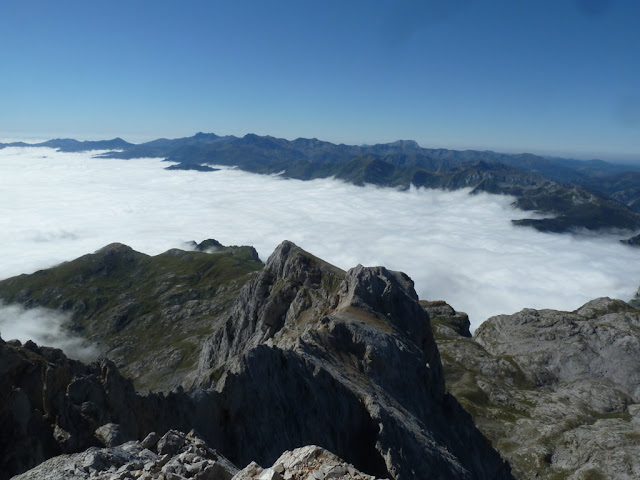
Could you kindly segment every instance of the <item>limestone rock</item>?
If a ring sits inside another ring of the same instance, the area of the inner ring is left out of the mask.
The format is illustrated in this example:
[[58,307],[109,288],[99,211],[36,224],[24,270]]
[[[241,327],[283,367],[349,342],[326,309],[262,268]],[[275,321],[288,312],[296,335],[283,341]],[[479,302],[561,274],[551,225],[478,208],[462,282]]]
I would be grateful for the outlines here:
[[158,453],[162,455],[167,454],[174,454],[181,449],[185,442],[185,436],[179,432],[173,430],[169,430],[157,443],[157,449]]
[[253,462],[235,475],[232,480],[327,480],[331,479],[340,480],[377,480],[376,478],[359,471],[352,465],[347,463],[332,453],[318,446],[312,445],[298,448],[292,451],[287,451],[280,456],[271,467],[264,469]]
[[467,314],[462,312],[456,312],[450,305],[443,301],[429,301],[421,300],[420,304],[429,315],[434,333],[436,336],[461,336],[471,338],[470,327],[470,322]]
[[108,423],[96,429],[95,435],[98,439],[104,446],[109,447],[116,446],[124,442],[124,438],[120,430],[120,426],[116,424],[112,423]]
[[140,444],[143,448],[152,449],[156,446],[160,437],[156,432],[150,432],[140,443]]
[[[419,303],[411,281],[406,275],[379,267],[367,268],[360,266],[344,272],[316,258],[289,242],[283,242],[270,257],[265,266],[242,290],[225,324],[206,341],[200,358],[198,376],[199,386],[216,391],[216,402],[224,422],[219,423],[216,435],[225,439],[225,446],[238,453],[229,457],[239,465],[254,460],[261,464],[271,464],[282,451],[303,444],[317,444],[335,453],[361,470],[379,477],[408,478],[438,476],[457,478],[510,478],[509,468],[477,432],[470,419],[451,396],[445,394],[443,373],[438,352],[430,327],[429,316]],[[261,419],[269,417],[271,424],[265,424]],[[246,442],[250,430],[252,442]]]
[[529,379],[538,385],[548,385],[560,382],[571,382],[583,379],[598,380],[615,388],[621,388],[630,393],[636,400],[640,399],[640,312],[623,301],[600,298],[589,302],[575,312],[539,311],[528,309],[511,316],[502,315],[493,317],[478,328],[475,335],[476,341],[493,355],[510,355]]
[[186,479],[207,480],[230,480],[238,470],[234,465],[214,450],[208,448],[203,440],[194,435],[170,430],[164,437],[174,446],[180,443],[180,447],[170,453],[148,450],[138,441],[130,441],[119,446],[101,449],[93,447],[81,453],[53,457],[36,467],[14,478],[14,480],[56,480],[65,479],[74,480],[97,479],[105,480],[146,479],[161,479],[182,480]]
[[[126,398],[133,398],[135,392],[130,382],[121,377],[112,363],[105,359],[88,365],[69,359],[58,349],[39,347],[30,341],[23,346],[15,342],[9,343],[1,342],[0,347],[0,423],[3,427],[0,436],[0,449],[3,453],[0,478],[23,471],[54,455],[76,451],[101,444],[94,434],[98,429],[98,438],[103,434],[103,442],[118,442],[134,438],[137,434],[137,427]],[[104,424],[115,423],[120,425],[116,432]]]
[[640,452],[640,382],[640,311],[619,300],[601,298],[590,302],[573,312],[527,309],[515,314],[492,317],[476,330],[474,339],[451,335],[440,336],[438,340],[449,389],[473,415],[478,426],[510,463],[517,478],[528,479],[638,478],[638,456]]

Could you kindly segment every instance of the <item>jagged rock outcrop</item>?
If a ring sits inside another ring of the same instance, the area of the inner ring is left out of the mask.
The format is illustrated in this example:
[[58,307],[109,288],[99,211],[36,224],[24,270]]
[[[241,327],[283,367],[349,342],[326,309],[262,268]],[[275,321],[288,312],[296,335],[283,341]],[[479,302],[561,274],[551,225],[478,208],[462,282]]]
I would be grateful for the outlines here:
[[[68,358],[58,349],[38,346],[30,341],[22,345],[17,340],[6,342],[0,338],[0,453],[0,479],[4,480],[35,466],[52,456],[75,453],[94,447],[114,446],[120,443],[143,438],[151,431],[163,431],[175,427],[187,430],[197,422],[194,403],[190,395],[181,390],[167,394],[153,393],[143,396],[137,393],[130,379],[124,378],[111,360],[103,359],[87,365]],[[203,404],[208,401],[206,395],[202,399]]]
[[81,453],[57,456],[48,460],[29,471],[17,476],[12,480],[85,480],[89,479],[112,480],[138,479],[143,480],[159,479],[170,480],[230,480],[239,471],[234,465],[216,451],[210,448],[193,431],[187,434],[171,430],[161,438],[153,432],[142,441],[131,441],[107,448],[92,447]]
[[[264,269],[243,288],[224,325],[206,341],[200,358],[197,385],[216,391],[220,417],[228,419],[216,436],[226,439],[241,456],[229,458],[240,464],[253,459],[264,465],[272,462],[280,452],[295,445],[318,444],[337,454],[363,471],[380,477],[411,478],[510,478],[508,468],[476,432],[467,415],[453,398],[444,393],[444,379],[428,316],[420,306],[411,281],[406,275],[380,267],[368,268],[359,266],[346,273],[310,255],[289,242],[283,242],[270,257]],[[265,416],[271,419],[270,426],[260,422]],[[246,442],[250,430],[253,443]]]
[[66,358],[60,350],[45,347],[41,348],[29,341],[23,346],[17,341],[5,342],[0,339],[0,451],[2,455],[0,478],[23,471],[54,455],[80,450],[100,443],[94,434],[97,428],[112,422],[122,425],[121,435],[131,438],[137,435],[136,424],[124,398],[136,395],[131,383],[120,376],[112,363],[107,360],[88,365]]
[[421,300],[420,304],[429,315],[431,322],[432,329],[437,336],[444,337],[454,336],[471,337],[470,326],[470,321],[468,315],[463,312],[458,312],[452,307],[444,301],[440,300],[436,301],[431,301]]
[[624,244],[629,245],[633,247],[640,247],[640,235],[636,235],[626,239],[621,239],[620,242]]
[[526,309],[514,315],[499,315],[479,327],[474,337],[492,355],[509,355],[530,380],[538,386],[587,380],[628,392],[637,402],[640,398],[640,312],[623,301],[600,298],[589,302],[574,312],[564,312]]
[[[346,273],[318,259],[287,241],[278,247],[263,269],[249,277],[228,309],[211,315],[208,330],[213,332],[204,343],[197,367],[187,379],[192,388],[165,394],[138,395],[130,382],[119,375],[113,364],[105,360],[86,366],[66,359],[61,352],[34,346],[30,355],[19,344],[2,344],[3,351],[27,366],[7,369],[6,398],[27,396],[28,402],[19,400],[6,415],[23,440],[33,432],[28,419],[43,417],[35,445],[6,450],[14,462],[11,472],[17,473],[52,455],[142,438],[151,431],[196,429],[211,446],[239,466],[254,462],[269,466],[285,451],[305,445],[320,445],[369,475],[399,479],[426,478],[494,479],[511,478],[508,464],[492,449],[454,397],[445,393],[443,372],[427,313],[420,305],[408,276],[379,267],[367,268],[359,266]],[[194,261],[178,252],[167,252],[162,260]],[[52,395],[55,407],[47,409],[38,402]],[[57,372],[61,380],[53,386],[42,382]],[[20,464],[21,452],[31,455]],[[20,373],[31,368],[32,378]],[[3,440],[9,446],[12,433]]]
[[573,312],[526,309],[513,315],[500,315],[489,319],[476,330],[473,339],[454,333],[455,328],[436,330],[449,389],[473,415],[477,425],[511,464],[515,476],[522,479],[591,478],[633,479],[640,477],[640,374],[640,311],[623,301],[600,298],[590,302]]

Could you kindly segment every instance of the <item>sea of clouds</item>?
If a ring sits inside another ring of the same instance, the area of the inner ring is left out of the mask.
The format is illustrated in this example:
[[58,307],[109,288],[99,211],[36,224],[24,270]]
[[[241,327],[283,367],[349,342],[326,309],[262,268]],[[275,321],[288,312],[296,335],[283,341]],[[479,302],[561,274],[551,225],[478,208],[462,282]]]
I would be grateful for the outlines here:
[[[419,189],[404,191],[370,186],[358,187],[330,179],[306,182],[252,174],[233,169],[208,172],[163,170],[168,164],[157,159],[118,160],[94,158],[93,153],[63,153],[47,148],[7,148],[0,150],[0,278],[29,273],[93,252],[111,242],[125,243],[139,251],[154,255],[188,242],[214,238],[224,244],[254,245],[263,260],[285,239],[346,270],[358,264],[381,265],[406,272],[413,280],[421,299],[444,299],[456,309],[469,313],[473,328],[494,314],[513,313],[526,307],[571,310],[598,296],[630,299],[640,284],[640,251],[620,244],[616,235],[574,235],[546,234],[511,225],[510,220],[531,215],[511,208],[512,197],[483,194],[470,196],[467,190],[451,192]],[[53,343],[37,335],[38,329],[15,312],[0,315],[0,335]],[[20,323],[30,324],[30,331],[20,329]],[[42,323],[43,332],[52,327]]]
[[0,331],[4,339],[19,339],[23,341],[35,340],[38,345],[45,345],[60,348],[70,357],[86,361],[94,360],[99,354],[98,349],[76,334],[63,327],[71,319],[69,314],[39,307],[26,309],[19,305],[6,305],[0,302]]

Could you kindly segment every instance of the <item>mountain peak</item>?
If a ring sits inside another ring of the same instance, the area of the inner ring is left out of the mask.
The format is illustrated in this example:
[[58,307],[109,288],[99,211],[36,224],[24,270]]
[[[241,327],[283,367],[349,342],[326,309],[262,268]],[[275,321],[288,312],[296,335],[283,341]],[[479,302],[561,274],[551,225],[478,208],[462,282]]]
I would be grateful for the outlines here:
[[412,140],[398,140],[388,144],[389,146],[400,147],[403,149],[408,150],[421,150],[420,146],[416,141]]
[[203,140],[213,140],[221,137],[213,133],[211,133],[197,132],[193,137],[194,139]]
[[[124,440],[142,437],[151,431],[197,429],[209,443],[236,464],[271,463],[285,450],[308,444],[321,445],[367,473],[383,478],[427,478],[510,479],[509,469],[474,426],[470,418],[444,389],[442,366],[430,329],[429,318],[418,302],[411,280],[404,274],[381,267],[356,266],[347,273],[314,256],[289,241],[283,241],[259,270],[255,261],[233,274],[242,258],[236,254],[167,253],[130,262],[137,255],[130,248],[117,243],[50,271],[5,281],[0,293],[14,292],[39,305],[75,311],[73,320],[95,343],[116,345],[109,353],[120,352],[119,362],[135,378],[148,377],[151,369],[180,379],[185,390],[140,396],[118,374],[114,364],[91,366],[92,378],[81,365],[70,371],[63,362],[60,372],[43,374],[37,369],[25,381],[22,368],[14,369],[12,376],[0,378],[0,393],[24,390],[33,397],[27,400],[7,394],[21,407],[0,409],[0,424],[20,425],[13,412],[19,411],[40,419],[41,431],[62,432],[56,437],[46,433],[36,439],[68,452],[93,446],[96,429],[120,431]],[[46,418],[34,410],[45,392],[55,399]],[[105,399],[95,410],[82,408],[95,399]],[[30,432],[17,429],[20,449]],[[0,353],[20,354],[0,342]],[[38,361],[41,368],[51,372],[57,367]]]

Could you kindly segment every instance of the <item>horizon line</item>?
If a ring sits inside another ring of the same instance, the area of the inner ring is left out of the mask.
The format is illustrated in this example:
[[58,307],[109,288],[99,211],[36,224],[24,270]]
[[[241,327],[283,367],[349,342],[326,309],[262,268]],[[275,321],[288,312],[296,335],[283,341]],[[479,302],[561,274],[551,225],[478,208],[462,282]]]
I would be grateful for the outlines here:
[[367,142],[359,143],[355,142],[349,143],[324,140],[314,137],[302,137],[290,138],[270,134],[262,135],[250,132],[240,135],[231,134],[221,135],[211,132],[199,131],[191,135],[183,136],[160,136],[152,137],[145,135],[131,135],[135,140],[126,140],[127,135],[106,135],[102,136],[98,134],[76,135],[50,135],[52,136],[24,134],[0,136],[0,145],[7,146],[13,143],[24,143],[34,147],[41,143],[56,140],[72,140],[80,142],[93,142],[110,141],[119,139],[136,146],[161,139],[174,140],[182,138],[190,138],[199,134],[210,135],[215,135],[222,138],[226,137],[243,138],[250,135],[261,137],[269,137],[290,142],[301,139],[316,140],[337,145],[356,146],[360,147],[391,144],[399,142],[415,142],[419,148],[430,150],[473,151],[512,155],[533,155],[544,158],[556,158],[572,160],[589,161],[596,160],[615,163],[640,163],[640,153],[616,153],[606,152],[588,153],[556,149],[532,148],[517,149],[510,147],[503,148],[474,146],[424,146],[418,140],[405,138],[389,141]]

